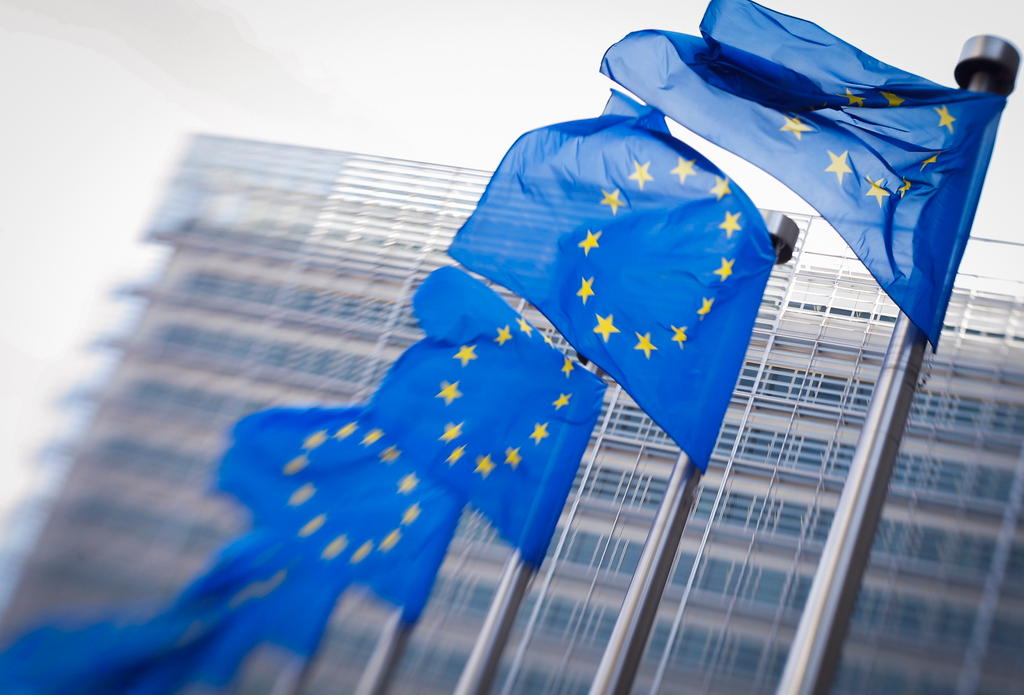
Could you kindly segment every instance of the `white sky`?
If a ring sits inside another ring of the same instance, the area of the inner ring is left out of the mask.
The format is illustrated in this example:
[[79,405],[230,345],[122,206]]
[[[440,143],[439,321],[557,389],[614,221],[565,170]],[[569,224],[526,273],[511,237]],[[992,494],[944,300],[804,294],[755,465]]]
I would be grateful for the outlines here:
[[[154,255],[138,241],[189,132],[205,132],[347,150],[491,170],[517,135],[530,128],[599,114],[611,83],[597,72],[604,49],[633,29],[656,28],[696,32],[705,0],[424,1],[348,0],[0,0],[0,59],[4,84],[0,113],[0,415],[0,513],[31,484],[32,456],[42,443],[63,432],[53,402],[82,381],[97,378],[100,360],[85,348],[124,319],[110,293],[119,283],[145,277]],[[829,2],[818,0],[773,0],[770,7],[817,22],[882,60],[948,85],[964,39],[991,32],[1024,43],[1024,5],[1006,0],[932,0]],[[1005,113],[975,227],[976,235],[1020,240],[1020,158],[1024,152],[1024,106],[1015,95]],[[809,209],[779,184],[727,154],[687,137],[732,174],[760,206],[800,211]]]

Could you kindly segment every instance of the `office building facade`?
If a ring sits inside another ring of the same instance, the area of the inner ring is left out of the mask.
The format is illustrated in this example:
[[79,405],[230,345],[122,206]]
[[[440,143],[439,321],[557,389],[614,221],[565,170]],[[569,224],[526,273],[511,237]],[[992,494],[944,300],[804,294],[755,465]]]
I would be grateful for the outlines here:
[[[410,295],[430,270],[451,263],[444,250],[486,185],[486,172],[299,147],[204,136],[193,139],[148,234],[170,251],[159,279],[132,292],[149,302],[133,332],[120,339],[121,364],[97,399],[92,425],[73,451],[73,460],[7,609],[4,626],[10,631],[55,607],[155,601],[171,597],[246,520],[233,503],[208,495],[210,477],[229,425],[247,412],[277,404],[354,402],[370,394],[392,360],[421,335],[409,310]],[[895,308],[820,219],[795,215],[804,236],[793,260],[773,271],[724,425],[684,536],[634,692],[726,695],[773,692],[820,554],[895,316]],[[835,693],[990,694],[1016,692],[1024,681],[1024,517],[1024,290],[1012,281],[999,293],[985,288],[984,278],[962,278],[964,287],[955,291],[938,353],[929,353],[843,658]],[[679,449],[613,385],[544,565],[532,585],[503,662],[497,692],[551,695],[586,693]],[[394,692],[450,693],[480,626],[508,551],[478,517],[466,513],[431,600],[401,666]],[[308,693],[350,693],[388,611],[356,591],[339,603],[315,666]],[[275,668],[255,659],[240,692],[266,693]],[[535,324],[551,331],[542,316],[505,293]]]

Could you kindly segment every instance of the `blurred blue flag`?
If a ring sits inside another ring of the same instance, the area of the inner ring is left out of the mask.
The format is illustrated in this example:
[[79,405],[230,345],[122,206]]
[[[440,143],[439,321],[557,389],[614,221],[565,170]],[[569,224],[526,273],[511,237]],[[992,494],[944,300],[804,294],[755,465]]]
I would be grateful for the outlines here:
[[[280,479],[297,483],[312,475],[330,475],[312,462],[342,460],[332,450],[341,443],[354,442],[375,448],[384,464],[402,463],[413,467],[421,478],[442,486],[483,513],[506,542],[519,549],[525,562],[541,563],[600,410],[605,386],[598,377],[576,366],[493,291],[457,268],[447,266],[430,274],[415,294],[413,310],[427,336],[406,350],[391,368],[362,414],[339,426],[335,420],[349,418],[335,410],[321,409],[291,415],[298,430],[288,437],[310,436],[314,449],[294,459],[252,455],[236,446],[239,456],[281,467]],[[250,474],[245,467],[231,465],[230,454],[223,467],[221,485],[256,510],[274,498],[269,492],[283,482]],[[276,441],[287,422],[270,413],[242,422],[254,435],[237,440]]]
[[470,502],[490,519],[501,536],[520,550],[525,561],[540,565],[600,408],[605,385],[599,378],[574,366],[490,289],[452,267],[431,274],[415,297],[415,310],[428,336],[402,354],[367,407],[274,409],[247,416],[235,426],[232,445],[220,465],[218,487],[252,510],[253,531],[231,545],[165,612],[98,622],[63,620],[27,634],[0,656],[0,679],[15,695],[99,694],[166,695],[189,685],[227,686],[250,651],[268,644],[300,656],[313,653],[338,595],[352,584],[361,584],[401,608],[404,622],[413,623],[423,610],[464,503]]
[[765,285],[775,259],[770,238],[758,211],[744,193],[705,157],[668,134],[662,114],[614,92],[603,117],[544,127],[521,136],[497,168],[476,210],[455,238],[448,252],[462,264],[516,291],[542,311],[576,349],[607,371],[703,470],[706,466],[744,356]]
[[356,582],[404,609],[403,618],[411,623],[421,612],[458,520],[463,500],[443,486],[424,479],[411,464],[396,460],[381,463],[394,443],[385,437],[370,441],[329,436],[367,418],[362,408],[333,410],[273,410],[245,418],[235,428],[235,442],[222,463],[220,485],[252,508],[254,529],[224,550],[213,564],[163,613],[95,622],[61,620],[24,636],[0,656],[0,679],[12,693],[37,695],[122,693],[144,695],[172,694],[189,684],[220,688],[229,685],[245,657],[258,646],[275,646],[300,657],[314,652],[339,593]]
[[575,366],[571,360],[546,343],[546,337],[512,309],[495,293],[457,268],[439,269],[427,278],[414,298],[414,311],[427,337],[407,350],[394,365],[368,406],[384,430],[409,441],[407,446],[425,475],[456,490],[491,521],[500,536],[519,550],[526,563],[541,564],[600,410],[605,386],[597,376]]
[[775,12],[747,0],[712,0],[701,23],[702,38],[664,31],[645,30],[632,33],[607,51],[601,69],[606,75],[696,133],[754,163],[781,180],[817,209],[838,231],[893,300],[936,344],[971,224],[1005,97],[947,88],[878,61],[809,22]]
[[[334,476],[324,467],[348,460],[333,450],[352,441],[378,452],[381,463],[410,465],[421,478],[441,486],[482,512],[505,541],[519,549],[525,561],[541,564],[600,409],[606,385],[596,376],[576,366],[559,351],[546,343],[545,337],[482,283],[451,266],[429,275],[415,294],[413,310],[427,336],[401,354],[359,417],[339,414],[346,411],[320,409],[291,414],[283,421],[280,411],[254,415],[240,425],[253,435],[241,438],[222,468],[221,484],[254,510],[273,505],[266,513],[281,514],[272,491],[279,485],[305,483],[308,476]],[[282,428],[295,424],[289,440],[308,435],[310,451],[291,460],[249,452],[241,446],[249,440],[266,449],[285,434]],[[234,456],[280,468],[278,478],[254,475],[244,466],[232,464]],[[374,590],[397,603],[420,606],[404,594],[387,595],[378,585]]]

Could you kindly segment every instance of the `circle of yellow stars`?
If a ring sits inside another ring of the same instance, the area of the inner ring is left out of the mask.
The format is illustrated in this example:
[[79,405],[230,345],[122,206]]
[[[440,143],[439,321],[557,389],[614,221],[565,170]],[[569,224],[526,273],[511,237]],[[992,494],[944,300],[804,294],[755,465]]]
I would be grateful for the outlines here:
[[[305,436],[300,446],[300,453],[286,462],[280,471],[286,476],[295,476],[309,466],[312,452],[331,440],[344,441],[355,435],[359,436],[358,445],[368,448],[377,445],[381,448],[377,455],[381,462],[389,464],[399,459],[402,453],[394,444],[382,446],[385,434],[380,428],[366,428],[360,434],[360,422],[352,421],[341,426],[332,432],[326,429],[319,429]],[[418,501],[409,505],[403,510],[397,526],[378,538],[365,539],[352,549],[348,534],[338,535],[326,542],[321,549],[320,558],[326,561],[333,561],[349,550],[348,560],[349,564],[360,564],[373,552],[388,553],[403,539],[403,530],[416,521],[423,511]],[[318,491],[313,482],[306,481],[288,493],[286,506],[300,508],[315,497]],[[328,521],[328,513],[318,513],[302,524],[296,532],[299,538],[315,538]],[[405,496],[416,490],[421,481],[415,473],[406,473],[395,481],[395,494]],[[266,595],[273,587],[264,590],[255,583],[242,590],[236,599],[246,600],[257,588],[263,592],[259,595]],[[465,345],[457,359],[466,363],[476,358],[474,350],[465,350]],[[277,586],[285,576],[280,573],[263,584],[273,580]],[[452,387],[448,394],[457,392],[457,382]]]
[[[883,208],[889,200],[897,200],[904,197],[912,188],[912,180],[901,175],[899,185],[891,186],[887,185],[885,176],[872,176],[866,173],[861,176],[854,175],[851,180],[863,181],[861,188],[865,197],[873,198],[879,208]],[[855,174],[855,167],[849,151],[838,153],[826,149],[829,162],[823,171],[835,175],[837,184],[844,188],[847,174]],[[812,135],[818,131],[812,124],[805,121],[798,116],[782,114],[783,122],[778,131],[791,134],[797,143],[802,142],[804,135]],[[933,127],[944,129],[948,137],[955,134],[957,118],[950,110],[948,105],[932,107],[937,119]],[[869,99],[874,100],[874,95],[866,92],[855,93],[849,87],[837,96],[847,99],[844,108],[855,107],[865,107]],[[908,99],[890,91],[878,90],[877,96],[885,102],[880,104],[876,99],[874,104],[892,108],[902,106]],[[929,165],[936,164],[943,151],[937,151],[922,159],[917,173],[924,172]]]
[[[506,447],[503,455],[496,455],[489,452],[478,455],[470,455],[465,444],[460,443],[467,433],[467,422],[446,422],[438,437],[439,441],[451,446],[444,461],[450,467],[469,461],[473,468],[473,472],[486,479],[503,464],[515,471],[525,458],[523,445]],[[533,339],[535,330],[550,346],[553,340],[543,331],[536,328],[520,316],[515,318],[514,323],[497,326],[493,335],[489,340],[501,347],[518,339]],[[461,379],[440,381],[435,398],[443,400],[446,407],[465,395],[461,388]],[[461,345],[451,356],[460,368],[465,368],[479,358],[476,344]],[[550,436],[551,421],[534,422],[530,432],[525,438],[537,446]],[[587,232],[587,239],[579,245],[586,254],[590,248],[598,248],[601,232]],[[573,393],[561,393],[549,404],[557,411],[570,405]],[[568,379],[576,365],[570,357],[563,355],[563,363],[560,370]]]
[[[622,330],[615,324],[614,314],[595,313],[595,325],[592,330],[606,343]],[[627,178],[642,192],[646,184],[655,180],[650,161],[643,162],[633,159],[632,163],[633,171]],[[677,157],[676,165],[667,174],[677,177],[679,184],[685,185],[690,178],[697,175],[696,166],[697,160]],[[730,240],[734,233],[743,230],[742,211],[727,210],[717,227]],[[659,348],[651,332],[634,331],[636,342],[634,349],[641,352],[648,360]],[[603,230],[587,229],[577,245],[587,258],[593,250],[600,248]],[[582,276],[575,295],[584,306],[598,293],[599,288],[595,286],[595,276]],[[608,205],[613,215],[617,214],[618,208],[628,206],[622,199],[621,188],[609,190],[601,189],[600,205]],[[719,201],[732,194],[730,180],[726,177],[716,175],[712,186],[707,191]],[[718,268],[710,271],[721,282],[726,282],[734,272],[735,259],[721,257]],[[687,325],[671,325],[671,335],[668,339],[682,349],[688,340]],[[792,131],[797,138],[814,129],[795,118],[788,118],[783,130]],[[701,297],[700,305],[695,311],[697,320],[701,320],[710,313],[715,301],[715,297]],[[574,367],[573,361],[566,356],[562,370],[568,377]],[[499,337],[494,339],[503,344],[499,328]]]

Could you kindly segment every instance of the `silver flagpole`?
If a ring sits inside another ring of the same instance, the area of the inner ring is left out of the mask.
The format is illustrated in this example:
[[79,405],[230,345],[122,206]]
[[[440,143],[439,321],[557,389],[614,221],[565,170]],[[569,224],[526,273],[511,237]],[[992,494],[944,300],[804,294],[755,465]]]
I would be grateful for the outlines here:
[[306,658],[296,657],[290,660],[283,666],[274,682],[270,695],[301,695],[311,673],[315,657],[311,656]]
[[364,671],[355,691],[355,695],[386,695],[401,659],[404,653],[414,626],[401,621],[401,611],[395,611],[389,619],[379,637],[373,653]]
[[524,562],[516,549],[506,564],[480,633],[459,680],[453,695],[486,695],[491,690],[502,654],[506,645],[517,613],[537,568]]
[[[636,675],[677,550],[683,529],[693,503],[696,489],[701,476],[700,471],[685,453],[681,453],[672,470],[664,497],[651,528],[590,690],[590,695],[629,695]],[[790,260],[799,232],[797,225],[787,216],[773,212],[765,215],[765,221],[775,244],[777,265]]]
[[[927,337],[901,312],[895,324],[852,462],[797,630],[776,695],[827,695],[837,670],[850,618],[868,560],[923,360]],[[1019,63],[1019,55],[1012,45],[996,36],[977,36],[967,41],[954,74],[961,88],[1007,95],[1012,91]],[[987,168],[987,161],[976,164]]]
[[[523,561],[519,550],[515,549],[506,564],[479,635],[461,675],[453,695],[487,695],[491,691],[502,655],[507,644],[517,614],[531,582],[538,568]],[[579,359],[584,368],[603,379],[606,373],[577,352]],[[521,313],[526,303],[522,300],[517,310]]]

